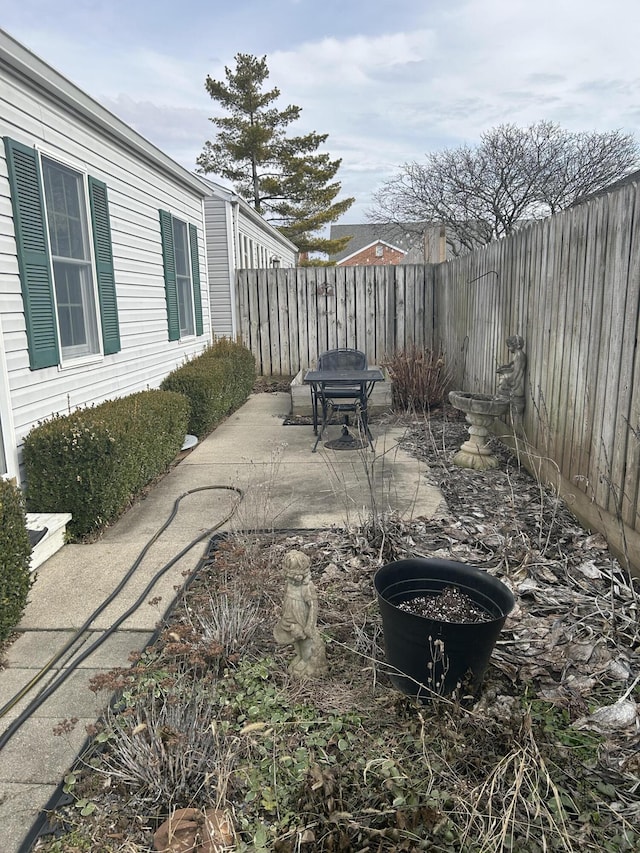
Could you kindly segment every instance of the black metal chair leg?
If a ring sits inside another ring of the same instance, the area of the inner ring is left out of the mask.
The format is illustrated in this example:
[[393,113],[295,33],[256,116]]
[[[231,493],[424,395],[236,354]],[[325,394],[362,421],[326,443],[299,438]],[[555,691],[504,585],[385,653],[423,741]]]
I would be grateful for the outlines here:
[[359,414],[361,423],[363,427],[372,451],[374,453],[374,447],[372,434],[369,427],[368,422],[368,414],[366,402],[365,401],[365,405],[361,407]]
[[319,432],[316,429],[316,440],[312,450],[315,454],[318,445],[322,438],[323,433],[328,419],[328,406],[325,400],[322,400],[322,423]]
[[316,391],[312,385],[311,390],[312,419],[314,436],[318,434],[318,413],[317,409],[318,403],[318,396]]
[[376,452],[374,447],[372,434],[370,430],[367,422],[365,426],[366,435],[367,435],[371,449],[372,452]]

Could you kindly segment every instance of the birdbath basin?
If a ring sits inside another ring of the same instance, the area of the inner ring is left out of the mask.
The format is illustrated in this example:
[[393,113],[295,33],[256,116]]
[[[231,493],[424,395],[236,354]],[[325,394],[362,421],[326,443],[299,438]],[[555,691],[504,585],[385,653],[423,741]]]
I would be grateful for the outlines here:
[[485,470],[497,467],[499,463],[497,458],[492,454],[488,444],[488,427],[492,424],[493,420],[506,414],[509,409],[509,400],[482,394],[475,394],[470,392],[450,391],[449,400],[453,407],[464,412],[469,426],[469,439],[462,444],[461,448],[453,458],[453,462],[460,467],[471,468],[477,470]]

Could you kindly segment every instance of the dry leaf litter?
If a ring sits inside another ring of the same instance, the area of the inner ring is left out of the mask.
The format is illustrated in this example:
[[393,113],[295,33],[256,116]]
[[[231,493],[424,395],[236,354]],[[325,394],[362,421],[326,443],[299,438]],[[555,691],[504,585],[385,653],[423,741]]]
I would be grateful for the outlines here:
[[[450,458],[467,436],[466,425],[447,410],[424,420],[406,421],[405,450],[429,463],[429,475],[446,499],[437,519],[401,518],[385,512],[384,501],[373,497],[361,524],[345,529],[278,534],[232,543],[211,553],[211,564],[183,601],[160,641],[160,660],[216,657],[209,625],[212,587],[219,597],[234,587],[229,578],[242,578],[244,597],[255,601],[261,617],[255,630],[243,640],[250,668],[268,655],[276,660],[260,677],[290,741],[278,741],[277,749],[291,756],[324,754],[326,761],[312,764],[297,790],[294,814],[290,814],[265,780],[255,806],[232,772],[226,798],[235,814],[238,850],[433,851],[475,853],[636,850],[640,835],[640,726],[638,712],[640,666],[639,581],[633,582],[599,537],[584,530],[549,488],[539,485],[504,446],[495,445],[501,468],[483,473],[454,467]],[[496,574],[513,592],[517,601],[493,653],[481,695],[420,708],[391,689],[383,657],[380,620],[374,605],[372,575],[381,564],[415,556],[456,560]],[[271,631],[282,595],[279,567],[283,554],[292,547],[308,552],[320,603],[319,626],[327,638],[331,672],[320,684],[292,684],[286,675],[287,652],[275,650]],[[140,789],[121,784],[123,773],[108,750],[97,778],[86,783],[98,803],[93,832],[129,839],[130,851],[143,851],[163,815],[159,801],[140,809]],[[265,710],[257,705],[238,726],[235,737],[245,761],[269,761],[267,746],[281,725],[263,718]],[[575,746],[557,742],[551,729],[544,744],[532,734],[535,725],[544,727],[549,711],[538,708],[540,699],[563,714],[583,745],[589,732],[596,738],[583,767]],[[284,695],[289,703],[305,703],[337,729],[320,747],[315,724],[305,723],[303,742],[294,742],[295,721],[277,701]],[[226,714],[246,686],[239,651],[228,655]],[[360,714],[367,739],[361,744],[346,742],[347,715]],[[418,766],[429,781],[412,776],[406,737],[423,744]],[[199,779],[194,799],[210,805]],[[366,744],[374,744],[375,756],[361,765]],[[54,851],[52,844],[43,840],[38,850]],[[284,788],[285,768],[279,767],[279,785]],[[363,452],[363,464],[378,464]],[[195,806],[191,799],[174,806]]]

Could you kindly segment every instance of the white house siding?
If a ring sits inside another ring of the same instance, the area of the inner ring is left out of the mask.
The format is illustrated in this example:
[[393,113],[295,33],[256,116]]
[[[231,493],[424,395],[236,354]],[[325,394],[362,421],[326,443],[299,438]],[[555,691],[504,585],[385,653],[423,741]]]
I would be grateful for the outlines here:
[[17,477],[18,473],[17,462],[13,449],[15,445],[15,436],[13,430],[13,420],[8,389],[8,378],[1,324],[0,327],[0,477]]
[[211,307],[212,329],[215,337],[233,337],[235,333],[232,308],[233,276],[233,233],[230,206],[229,202],[217,196],[211,195],[204,201],[205,215],[208,273]]
[[281,267],[295,267],[297,262],[297,249],[294,245],[232,191],[204,177],[203,181],[210,190],[204,204],[205,211],[208,269],[213,333],[215,337],[235,337],[238,331],[235,319],[235,274],[238,269],[269,267],[275,258]]
[[[40,151],[107,184],[121,345],[121,351],[82,365],[31,370],[29,366],[26,331],[4,146],[0,146],[0,324],[4,344],[11,423],[3,423],[4,433],[14,435],[17,446],[36,422],[49,416],[156,386],[173,369],[198,353],[211,341],[209,294],[206,263],[203,204],[204,189],[199,193],[194,177],[173,163],[175,169],[166,167],[167,159],[161,154],[159,164],[126,146],[123,140],[97,123],[89,124],[83,116],[47,95],[45,90],[16,77],[0,62],[0,133]],[[204,335],[180,341],[169,342],[159,208],[197,227]],[[129,137],[136,135],[122,124]],[[74,88],[63,78],[58,78],[69,88]]]
[[282,268],[295,267],[297,258],[295,248],[271,227],[267,230],[264,226],[265,222],[257,221],[255,213],[248,211],[244,205],[238,208],[238,231],[241,240],[244,236],[249,242],[249,253],[248,263],[244,261],[242,250],[237,268],[267,268],[273,265],[273,260],[276,259]]

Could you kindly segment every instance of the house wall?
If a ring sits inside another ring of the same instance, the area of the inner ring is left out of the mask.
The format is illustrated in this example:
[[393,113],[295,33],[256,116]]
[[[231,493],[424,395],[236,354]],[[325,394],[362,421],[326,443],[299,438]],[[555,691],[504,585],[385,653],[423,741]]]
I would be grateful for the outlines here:
[[234,320],[231,294],[233,289],[234,259],[232,211],[230,203],[219,197],[212,195],[205,199],[204,206],[205,213],[207,257],[212,326],[214,337],[234,337]]
[[17,461],[14,457],[13,449],[15,445],[15,438],[13,432],[13,419],[11,413],[10,399],[8,391],[8,378],[1,324],[0,327],[0,477],[6,476],[13,478],[18,475]]
[[277,258],[282,269],[296,266],[296,253],[280,241],[276,236],[265,229],[261,222],[249,216],[243,207],[238,206],[238,233],[240,245],[237,269],[254,269],[269,268],[272,264],[272,259]]
[[[0,113],[3,134],[28,146],[37,146],[42,152],[106,183],[108,198],[121,343],[121,351],[78,365],[31,370],[29,366],[26,331],[5,152],[0,145],[0,323],[5,352],[11,424],[3,422],[3,433],[15,435],[17,445],[39,419],[158,385],[170,371],[202,350],[211,340],[202,194],[165,168],[157,166],[97,123],[93,125],[67,106],[65,98],[57,98],[0,67]],[[205,331],[203,336],[169,342],[159,215],[160,208],[197,227],[202,303]]]
[[[400,264],[405,256],[403,252],[399,251],[394,248],[383,243],[379,243],[364,248],[363,250],[342,261],[338,262],[337,266],[360,266],[365,265],[369,266],[390,265]],[[382,255],[375,254],[378,247],[382,247]]]
[[293,245],[241,200],[230,191],[215,184],[211,181],[205,180],[212,192],[204,201],[208,271],[210,290],[212,329],[215,337],[236,337],[238,330],[236,316],[236,272],[241,269],[267,269],[273,266],[273,258],[277,259],[281,269],[296,266],[297,254]]

